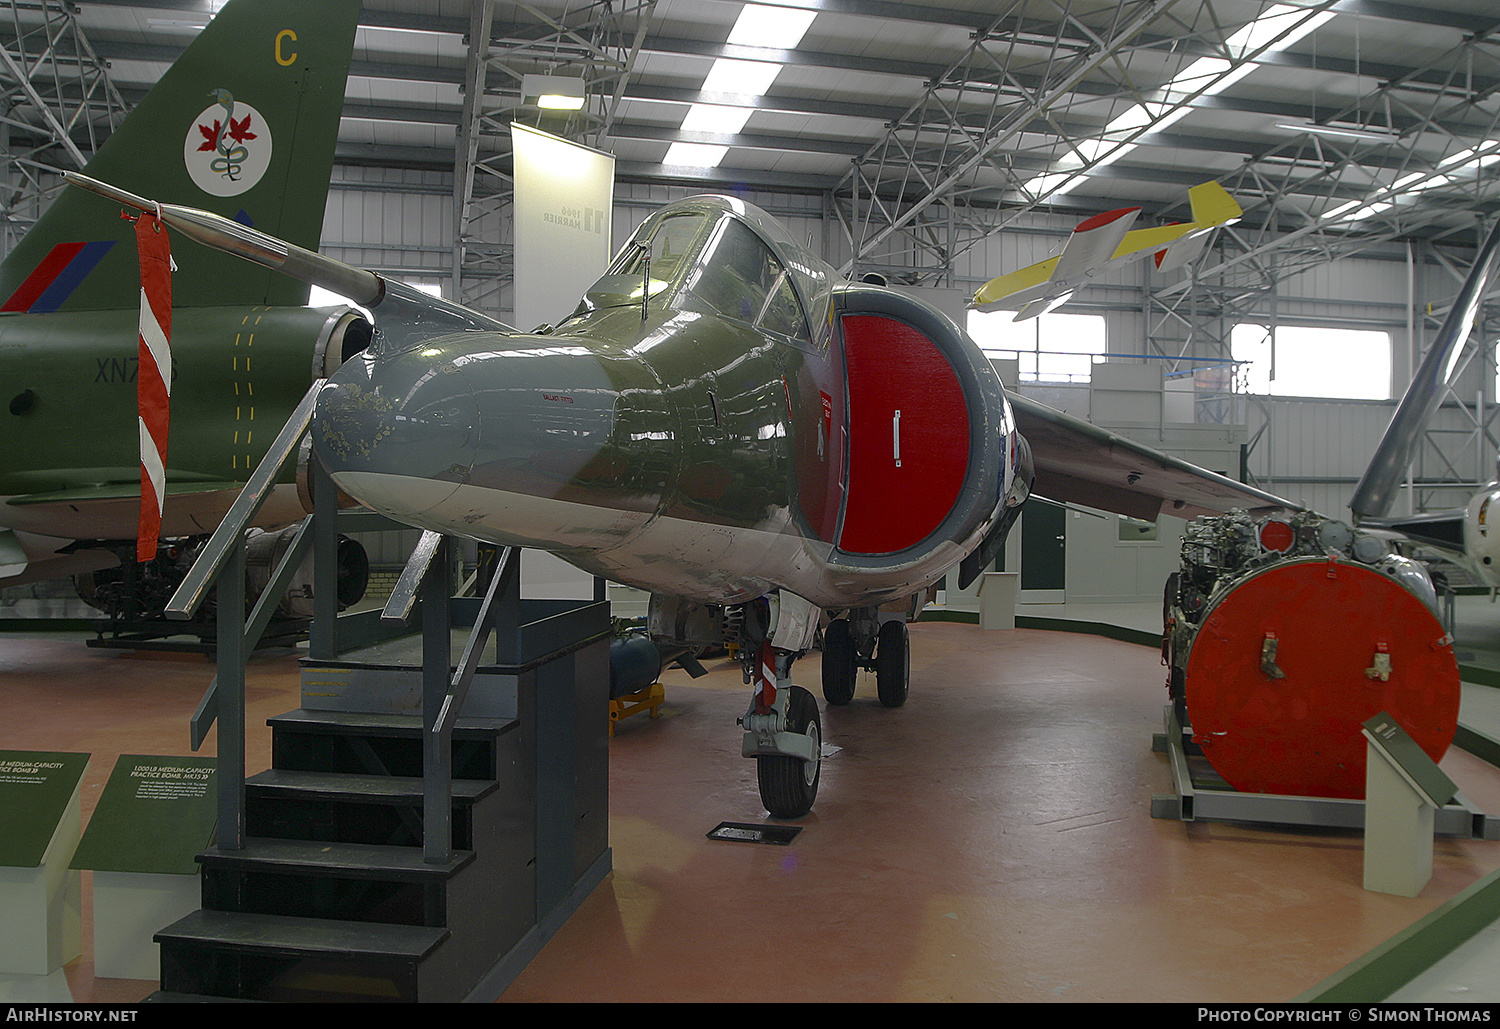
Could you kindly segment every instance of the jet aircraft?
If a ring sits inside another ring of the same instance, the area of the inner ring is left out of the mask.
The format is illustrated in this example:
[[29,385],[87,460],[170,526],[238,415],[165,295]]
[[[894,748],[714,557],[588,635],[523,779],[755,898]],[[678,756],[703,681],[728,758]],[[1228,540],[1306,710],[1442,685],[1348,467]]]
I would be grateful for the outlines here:
[[[136,423],[137,327],[141,290],[133,230],[116,204],[67,186],[0,266],[0,381],[8,410],[0,413],[0,586],[91,572],[120,576],[121,555],[133,555],[140,499],[140,452]],[[358,0],[230,0],[88,162],[88,173],[199,206],[309,246],[319,240],[359,6]],[[369,325],[349,307],[309,309],[307,284],[202,248],[178,259],[173,281],[173,390],[162,536],[174,544],[212,532],[281,425],[309,387],[369,340]],[[272,526],[299,520],[306,509],[295,482],[286,482],[258,524]]]
[[977,291],[970,306],[981,311],[1016,310],[1015,322],[1036,317],[1067,302],[1079,286],[1100,273],[1152,254],[1158,270],[1165,272],[1179,268],[1195,259],[1201,252],[1212,229],[1236,222],[1244,211],[1217,182],[1209,181],[1189,189],[1192,218],[1190,222],[1130,230],[1141,208],[1124,208],[1095,215],[1076,226],[1059,255],[992,279]]
[[1364,529],[1383,531],[1402,546],[1433,551],[1473,572],[1490,589],[1500,588],[1500,484],[1500,468],[1495,479],[1475,493],[1463,509],[1433,511],[1403,518],[1390,513],[1422,432],[1443,398],[1452,361],[1472,329],[1489,285],[1500,272],[1500,223],[1491,229],[1438,332],[1413,377],[1349,504],[1357,523]]
[[138,209],[155,209],[174,232],[329,288],[372,311],[377,328],[372,344],[333,373],[317,398],[314,450],[340,488],[367,506],[408,524],[491,543],[549,550],[588,572],[649,591],[652,636],[671,648],[735,644],[753,695],[743,719],[742,754],[756,758],[762,800],[774,817],[795,818],[811,810],[821,777],[820,713],[812,693],[790,682],[793,660],[811,648],[825,616],[823,692],[829,704],[849,703],[859,668],[874,668],[881,703],[896,708],[908,699],[908,621],[925,590],[956,566],[969,581],[993,558],[1035,482],[1052,496],[1141,517],[1294,507],[1278,497],[1167,456],[1005,391],[990,362],[960,328],[934,308],[897,290],[845,280],[762,211],[734,197],[698,196],[671,203],[648,217],[566,320],[518,333],[479,314],[201,211],[146,200],[75,175],[70,180]]

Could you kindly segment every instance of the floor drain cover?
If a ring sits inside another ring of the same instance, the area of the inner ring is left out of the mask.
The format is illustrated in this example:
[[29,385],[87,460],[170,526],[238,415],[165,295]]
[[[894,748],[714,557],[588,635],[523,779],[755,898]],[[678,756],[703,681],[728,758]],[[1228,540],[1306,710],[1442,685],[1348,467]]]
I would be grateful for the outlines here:
[[801,827],[769,825],[731,822],[723,822],[705,835],[711,839],[779,845],[786,846],[801,831]]

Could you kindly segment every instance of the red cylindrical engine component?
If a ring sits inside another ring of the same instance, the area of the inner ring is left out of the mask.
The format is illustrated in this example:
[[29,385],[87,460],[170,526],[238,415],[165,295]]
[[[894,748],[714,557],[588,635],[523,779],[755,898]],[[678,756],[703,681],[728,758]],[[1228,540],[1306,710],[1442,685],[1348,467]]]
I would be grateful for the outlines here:
[[1436,762],[1446,751],[1456,731],[1461,685],[1451,640],[1433,613],[1398,582],[1370,568],[1329,559],[1303,559],[1274,564],[1249,576],[1217,600],[1205,614],[1189,648],[1183,694],[1194,737],[1217,772],[1237,791],[1356,799],[1364,796],[1366,749],[1360,724],[1383,711],[1391,715]]

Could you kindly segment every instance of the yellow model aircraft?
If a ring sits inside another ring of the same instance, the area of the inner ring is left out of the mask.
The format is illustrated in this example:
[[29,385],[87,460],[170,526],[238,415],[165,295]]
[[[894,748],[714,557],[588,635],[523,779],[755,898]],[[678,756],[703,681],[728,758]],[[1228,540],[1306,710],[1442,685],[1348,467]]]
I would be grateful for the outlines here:
[[1170,271],[1196,259],[1213,228],[1235,222],[1243,213],[1240,206],[1217,182],[1209,181],[1189,189],[1192,221],[1129,231],[1141,208],[1124,208],[1094,216],[1076,226],[1059,255],[991,280],[977,291],[970,306],[981,311],[1015,310],[1017,322],[1037,316],[1066,303],[1078,287],[1107,269],[1152,253],[1160,271]]

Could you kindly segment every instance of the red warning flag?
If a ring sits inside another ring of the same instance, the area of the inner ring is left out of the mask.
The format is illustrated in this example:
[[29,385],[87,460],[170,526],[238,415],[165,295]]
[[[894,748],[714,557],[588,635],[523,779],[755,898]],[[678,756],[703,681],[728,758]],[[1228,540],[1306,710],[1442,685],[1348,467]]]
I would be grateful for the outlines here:
[[172,363],[169,344],[171,324],[171,261],[168,234],[153,213],[144,213],[135,221],[141,277],[140,325],[139,330],[138,414],[141,460],[141,500],[136,558],[144,563],[157,555],[163,507],[169,418],[169,404]]

